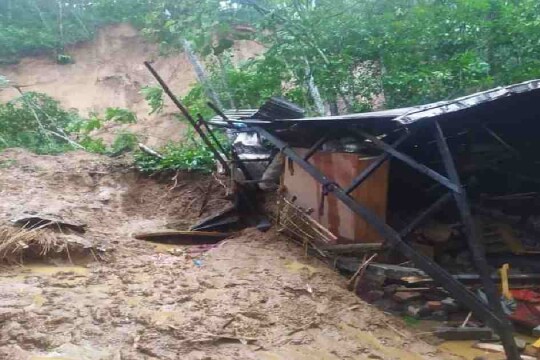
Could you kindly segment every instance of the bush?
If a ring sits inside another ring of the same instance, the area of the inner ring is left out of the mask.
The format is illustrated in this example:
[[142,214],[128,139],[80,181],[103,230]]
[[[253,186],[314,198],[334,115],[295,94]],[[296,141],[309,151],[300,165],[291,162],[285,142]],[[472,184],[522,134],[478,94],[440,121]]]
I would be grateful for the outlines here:
[[112,145],[110,152],[111,156],[116,156],[126,152],[132,151],[136,149],[138,143],[138,139],[137,135],[129,132],[120,132],[116,137]]
[[139,151],[134,154],[136,167],[143,172],[150,173],[185,170],[190,171],[196,171],[208,173],[215,169],[214,159],[213,155],[200,140],[195,140],[192,134],[188,134],[186,139],[178,143],[171,143],[159,150],[164,159],[161,159],[143,152]]
[[127,124],[136,123],[137,119],[136,115],[132,112],[126,109],[118,108],[114,108],[108,107],[105,112],[105,121],[112,121],[123,124]]
[[66,132],[67,127],[74,122],[79,121],[79,116],[74,112],[64,110],[57,101],[44,94],[29,92],[16,99],[5,104],[0,104],[0,149],[11,147],[21,147],[29,149],[37,153],[57,153],[66,151],[73,148],[66,139],[68,134]]
[[151,109],[149,115],[156,113],[160,113],[163,109],[164,105],[163,95],[163,91],[161,87],[153,86],[145,86],[141,89],[141,93],[144,97]]
[[56,154],[76,149],[81,147],[90,152],[104,154],[113,154],[133,150],[137,142],[137,138],[134,134],[123,132],[118,135],[110,149],[106,145],[102,139],[92,137],[90,133],[101,128],[105,122],[112,121],[123,124],[137,122],[136,115],[127,109],[115,108],[107,108],[104,119],[97,114],[93,114],[88,118],[82,118],[76,112],[64,110],[56,100],[44,94],[32,92],[27,92],[17,99],[4,104],[0,104],[0,150],[13,147],[19,147],[28,149],[39,154]]
[[73,64],[74,62],[73,58],[69,55],[63,54],[58,54],[56,60],[58,64],[63,65]]

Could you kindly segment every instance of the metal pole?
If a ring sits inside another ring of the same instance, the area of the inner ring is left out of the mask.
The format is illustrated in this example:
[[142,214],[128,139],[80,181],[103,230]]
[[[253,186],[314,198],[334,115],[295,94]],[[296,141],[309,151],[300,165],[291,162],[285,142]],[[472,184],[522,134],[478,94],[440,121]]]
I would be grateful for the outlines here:
[[207,102],[207,105],[218,115],[229,125],[234,126],[234,123],[230,121],[226,115],[220,110],[220,108],[211,102]]
[[[388,225],[378,216],[369,209],[359,203],[333,182],[289,147],[289,145],[260,127],[253,127],[253,129],[272,143],[281,151],[300,166],[309,174],[331,192],[352,211],[363,218],[371,224],[385,239],[436,281],[459,301],[467,306],[481,319],[494,329],[499,330],[503,322],[496,314],[477,297],[446,271],[430,259],[419,253],[406,243],[402,239],[398,232]],[[520,359],[515,357],[511,360]]]
[[475,225],[465,190],[460,183],[460,179],[442,129],[438,121],[434,122],[435,127],[434,131],[437,143],[445,168],[451,181],[460,187],[461,191],[453,193],[465,230],[468,243],[475,265],[479,272],[488,300],[490,306],[500,319],[497,330],[502,342],[508,359],[515,360],[521,358],[513,336],[513,330],[511,324],[504,314],[496,287],[491,278],[485,254],[485,249],[479,239],[478,231]]
[[315,153],[321,147],[328,141],[331,135],[330,133],[323,135],[318,141],[316,141],[304,156],[304,160],[308,161]]
[[400,232],[400,236],[405,237],[408,235],[428,217],[433,214],[439,210],[447,203],[452,199],[452,193],[449,192],[442,196],[438,199],[431,205],[425,210],[421,213],[413,220],[402,230]]
[[196,122],[185,107],[183,106],[164,81],[157,73],[150,64],[151,63],[145,61],[144,64],[161,86],[165,92],[179,109],[191,125],[197,132],[207,147],[213,154],[215,158],[223,167],[228,175],[230,175],[231,171],[226,161],[222,157],[209,140],[201,129],[198,127]]
[[204,127],[208,134],[211,139],[213,140],[215,144],[223,154],[226,154],[226,151],[212,131],[200,113],[198,113],[197,116],[198,121],[197,125]]
[[[352,193],[353,191],[386,161],[392,156],[388,152],[384,152],[383,154],[379,156],[361,173],[354,179],[349,187],[344,190],[348,194]],[[413,134],[411,132],[407,132],[391,145],[395,148],[401,144]]]
[[394,157],[404,162],[421,173],[430,177],[434,180],[450,189],[455,192],[459,192],[460,188],[450,181],[449,179],[428,167],[418,162],[411,157],[394,149],[392,146],[384,142],[376,137],[358,129],[351,129],[352,131],[369,140],[377,147],[389,153]]

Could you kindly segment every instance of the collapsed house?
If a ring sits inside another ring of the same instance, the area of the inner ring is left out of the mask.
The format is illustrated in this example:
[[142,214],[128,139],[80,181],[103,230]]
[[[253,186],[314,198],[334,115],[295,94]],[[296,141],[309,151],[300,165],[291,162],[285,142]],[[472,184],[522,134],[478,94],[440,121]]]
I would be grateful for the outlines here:
[[[443,296],[448,306],[461,305],[498,334],[509,359],[520,359],[520,352],[514,339],[512,323],[531,329],[540,326],[540,309],[536,304],[540,294],[533,291],[540,280],[540,199],[538,190],[540,179],[540,144],[536,138],[540,128],[540,79],[494,89],[457,99],[420,106],[376,112],[325,117],[306,117],[302,109],[281,99],[271,99],[258,110],[222,111],[209,103],[218,116],[207,122],[200,116],[195,120],[150,66],[146,65],[203,139],[227,175],[235,179],[238,191],[234,206],[194,226],[191,230],[210,230],[235,223],[242,217],[254,216],[257,227],[263,231],[271,225],[259,212],[254,187],[267,188],[279,175],[280,181],[276,221],[282,231],[301,240],[308,250],[342,270],[352,273],[357,293],[369,301],[379,299],[388,292],[396,293],[396,285],[406,288],[397,299],[414,298],[421,285],[430,297]],[[223,128],[234,135],[243,134],[232,148],[228,160],[224,148],[213,135],[210,126]],[[431,302],[432,311],[438,309],[442,302]]]
[[[286,201],[292,201],[336,236],[327,244],[313,244],[331,252],[333,247],[341,255],[364,249],[376,249],[382,242],[388,250],[379,256],[380,261],[396,263],[408,260],[499,334],[509,358],[518,358],[511,325],[501,303],[494,270],[508,263],[521,286],[537,281],[540,240],[540,207],[538,190],[540,179],[540,145],[538,141],[540,112],[540,81],[535,81],[494,89],[453,100],[415,107],[368,113],[326,117],[303,117],[296,107],[275,99],[251,115],[235,116],[235,112],[212,120],[211,124],[257,134],[286,156],[282,183]],[[509,316],[515,323],[528,326],[540,326],[540,319],[523,309],[522,316]],[[479,297],[459,277],[464,273],[476,276]]]

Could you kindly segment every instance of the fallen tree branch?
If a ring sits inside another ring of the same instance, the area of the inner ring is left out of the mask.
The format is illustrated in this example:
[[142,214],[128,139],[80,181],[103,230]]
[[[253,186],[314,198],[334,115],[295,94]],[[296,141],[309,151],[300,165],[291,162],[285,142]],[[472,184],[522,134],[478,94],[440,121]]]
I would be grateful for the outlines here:
[[54,131],[45,129],[44,130],[52,135],[57,137],[67,142],[71,145],[77,148],[84,150],[86,150],[83,146],[69,138],[69,137],[62,135]]
[[138,146],[140,150],[149,155],[156,157],[160,159],[164,159],[164,156],[156,151],[141,143],[139,143]]

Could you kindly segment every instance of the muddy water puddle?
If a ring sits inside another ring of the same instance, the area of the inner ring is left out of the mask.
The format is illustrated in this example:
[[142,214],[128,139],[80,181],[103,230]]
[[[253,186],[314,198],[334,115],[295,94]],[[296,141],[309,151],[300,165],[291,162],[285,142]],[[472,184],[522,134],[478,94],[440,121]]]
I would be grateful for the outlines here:
[[56,279],[54,281],[66,284],[71,283],[76,284],[78,278],[86,277],[90,269],[80,266],[68,265],[60,266],[45,264],[29,264],[22,266],[10,268],[0,275],[0,292],[2,294],[2,307],[23,308],[30,308],[34,309],[43,307],[47,303],[48,299],[43,290],[43,285],[44,281],[50,281],[58,274],[68,274],[76,279],[68,279],[60,281]]
[[462,357],[466,360],[472,360],[480,356],[487,359],[501,359],[501,354],[495,354],[486,352],[472,347],[475,343],[475,341],[447,341],[438,346],[439,349],[449,352]]
[[33,275],[54,275],[61,272],[66,273],[72,273],[78,275],[85,276],[89,274],[89,270],[87,267],[74,265],[60,265],[38,264],[31,264],[22,266],[22,271],[29,273]]
[[25,278],[27,276],[33,275],[40,276],[47,276],[54,275],[61,272],[66,273],[71,273],[76,275],[85,276],[89,274],[89,269],[84,266],[69,264],[61,264],[31,263],[11,268],[5,273],[0,276],[0,280],[1,282],[13,280],[15,282]]
[[290,272],[295,273],[307,272],[310,276],[320,271],[316,268],[306,264],[299,262],[295,261],[285,262],[285,268],[290,271]]
[[[501,360],[505,358],[504,354],[500,353],[489,352],[472,347],[479,341],[467,340],[469,341],[445,341],[436,346],[440,350],[458,356],[465,360],[473,360],[480,357],[486,360]],[[409,327],[414,329],[417,334],[431,335],[434,330],[437,326],[441,326],[441,322],[430,320],[420,320],[409,325]],[[531,344],[537,340],[532,337],[517,333],[515,333],[515,337]]]
[[159,253],[172,254],[170,253],[176,254],[174,253],[184,252],[187,248],[187,246],[183,246],[179,245],[164,243],[155,243],[155,251]]

